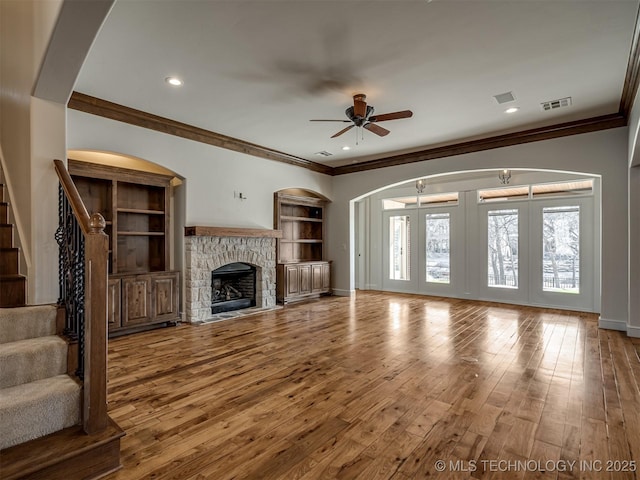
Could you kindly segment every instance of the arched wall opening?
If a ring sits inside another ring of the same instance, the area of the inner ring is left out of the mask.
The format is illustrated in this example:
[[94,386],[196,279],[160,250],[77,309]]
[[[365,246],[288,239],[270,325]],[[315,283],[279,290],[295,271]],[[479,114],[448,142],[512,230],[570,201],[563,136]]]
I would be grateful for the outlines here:
[[333,261],[333,273],[332,284],[334,294],[350,296],[355,294],[355,269],[352,265],[356,255],[355,230],[355,207],[357,199],[386,187],[425,177],[462,171],[483,170],[520,169],[533,169],[568,172],[581,172],[600,177],[601,199],[601,291],[600,326],[627,331],[639,321],[629,317],[628,211],[628,174],[627,127],[583,134],[430,160],[362,171],[334,177],[332,202],[329,206],[328,258]]

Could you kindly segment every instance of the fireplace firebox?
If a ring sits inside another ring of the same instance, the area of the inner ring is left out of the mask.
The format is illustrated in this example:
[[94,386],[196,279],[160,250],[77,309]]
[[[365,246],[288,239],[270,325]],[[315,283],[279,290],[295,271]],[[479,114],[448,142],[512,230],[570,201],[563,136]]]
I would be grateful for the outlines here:
[[252,307],[256,305],[256,267],[245,263],[236,262],[225,265],[213,271],[212,272],[212,292],[211,297],[212,301],[211,308],[212,314],[237,310]]

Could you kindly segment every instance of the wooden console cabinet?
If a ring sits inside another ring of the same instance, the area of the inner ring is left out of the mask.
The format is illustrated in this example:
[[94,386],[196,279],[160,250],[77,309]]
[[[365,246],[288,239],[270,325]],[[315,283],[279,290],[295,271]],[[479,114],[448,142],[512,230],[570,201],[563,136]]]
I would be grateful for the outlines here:
[[168,271],[170,248],[170,176],[69,160],[68,168],[89,214],[100,212],[107,222],[106,232],[109,236],[108,327],[112,336],[145,329],[154,326],[179,321],[179,272]]
[[281,191],[274,194],[274,228],[283,232],[282,238],[277,239],[276,297],[278,302],[286,303],[330,293],[330,262],[324,260],[324,228],[326,200],[312,196],[305,196],[286,191]]

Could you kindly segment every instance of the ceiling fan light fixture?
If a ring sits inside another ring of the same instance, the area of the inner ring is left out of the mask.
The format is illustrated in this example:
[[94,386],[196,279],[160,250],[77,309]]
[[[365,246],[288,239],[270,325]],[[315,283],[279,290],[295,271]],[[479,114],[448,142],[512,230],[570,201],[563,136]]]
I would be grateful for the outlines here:
[[165,82],[174,87],[182,86],[184,83],[180,78],[172,76],[165,78]]
[[315,122],[339,122],[352,123],[350,125],[330,137],[333,138],[340,136],[352,128],[356,127],[357,138],[362,135],[363,128],[381,137],[388,135],[390,131],[376,124],[379,122],[409,118],[413,116],[413,112],[409,110],[400,111],[374,115],[374,107],[366,103],[366,94],[355,94],[353,97],[354,104],[345,110],[345,114],[348,120],[341,120],[315,119],[309,120]]

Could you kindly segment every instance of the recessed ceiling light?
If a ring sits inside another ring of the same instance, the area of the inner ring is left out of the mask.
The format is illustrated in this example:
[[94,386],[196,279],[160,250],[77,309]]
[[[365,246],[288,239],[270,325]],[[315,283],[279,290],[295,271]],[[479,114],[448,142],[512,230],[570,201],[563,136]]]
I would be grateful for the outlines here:
[[165,80],[167,83],[173,86],[181,86],[183,85],[183,81],[180,79],[176,77],[167,77]]
[[517,112],[519,109],[519,107],[511,107],[507,109],[504,112],[509,114]]
[[342,149],[343,151],[347,151],[351,149],[350,148],[349,146],[343,146]]

